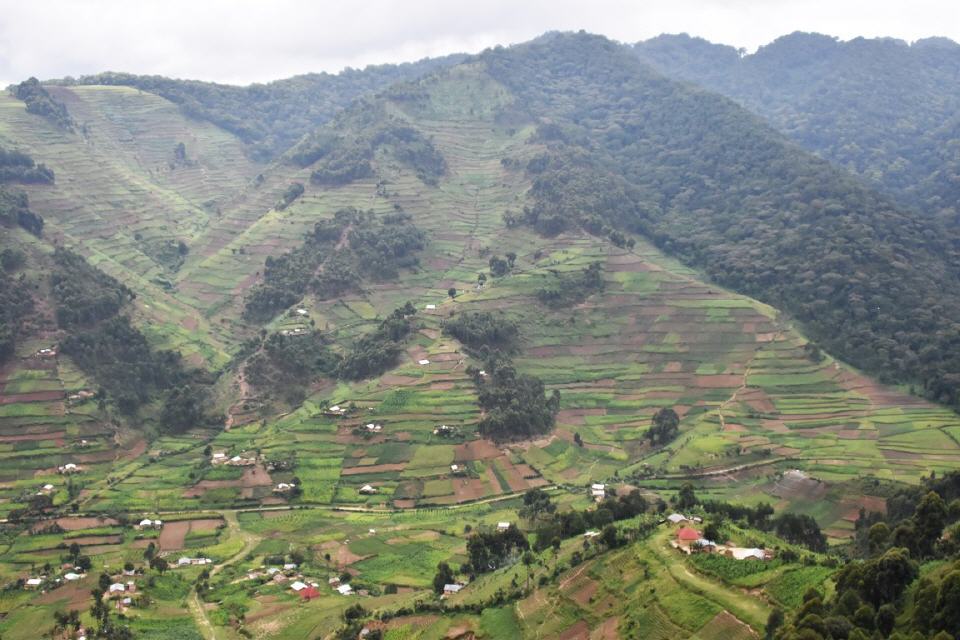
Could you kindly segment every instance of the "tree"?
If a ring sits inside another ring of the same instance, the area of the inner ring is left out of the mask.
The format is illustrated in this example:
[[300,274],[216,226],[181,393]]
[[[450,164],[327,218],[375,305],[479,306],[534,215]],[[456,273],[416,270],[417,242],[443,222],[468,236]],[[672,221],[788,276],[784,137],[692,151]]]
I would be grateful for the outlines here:
[[482,272],[478,274],[477,280],[478,286],[483,287],[485,283],[487,280],[487,276],[483,273]]
[[679,433],[679,417],[675,411],[671,408],[662,408],[653,415],[651,427],[646,431],[646,437],[650,439],[652,445],[654,446],[667,444],[677,437]]
[[500,277],[504,275],[509,271],[510,267],[507,261],[495,255],[490,258],[488,262],[491,274],[495,277]]
[[457,289],[454,287],[450,287],[447,292],[449,297],[451,298],[451,300],[455,299],[455,298],[457,294]]
[[550,497],[546,492],[539,488],[534,488],[529,490],[524,494],[523,501],[523,505],[519,511],[520,517],[531,520],[535,520],[542,515],[548,515],[554,513],[557,506],[553,504]]
[[772,640],[776,632],[784,623],[784,615],[783,610],[778,607],[774,607],[769,614],[765,630],[765,636],[766,640]]
[[531,575],[531,567],[535,560],[535,556],[529,550],[524,553],[522,557],[522,561],[526,569],[526,578],[527,588],[529,591],[529,586]]
[[433,580],[433,591],[438,595],[443,594],[445,585],[454,583],[455,579],[455,576],[450,566],[445,562],[440,562],[437,567],[437,571]]
[[914,517],[916,527],[918,548],[925,555],[932,554],[934,544],[940,537],[947,520],[947,508],[945,502],[939,494],[933,491],[929,491],[918,504]]
[[676,500],[676,506],[680,509],[688,509],[699,503],[699,501],[696,496],[692,484],[688,483],[684,483],[678,493]]
[[507,252],[505,255],[507,260],[508,266],[511,271],[514,268],[517,256],[517,254],[513,252]]

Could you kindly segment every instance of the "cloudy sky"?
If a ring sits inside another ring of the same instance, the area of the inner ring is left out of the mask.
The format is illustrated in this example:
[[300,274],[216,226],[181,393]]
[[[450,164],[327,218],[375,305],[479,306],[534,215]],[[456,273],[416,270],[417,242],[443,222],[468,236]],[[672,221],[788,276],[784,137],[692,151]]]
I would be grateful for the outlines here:
[[458,51],[475,52],[492,45],[521,42],[548,30],[586,30],[624,41],[634,41],[665,33],[684,32],[752,50],[778,36],[795,30],[816,31],[847,39],[859,36],[893,36],[908,40],[937,35],[960,41],[960,0],[591,0],[578,3],[566,0],[406,0],[402,1],[256,0],[0,0],[0,81],[4,84],[29,77],[50,78],[114,70],[243,84],[270,80],[311,71],[332,71],[374,63],[406,61]]

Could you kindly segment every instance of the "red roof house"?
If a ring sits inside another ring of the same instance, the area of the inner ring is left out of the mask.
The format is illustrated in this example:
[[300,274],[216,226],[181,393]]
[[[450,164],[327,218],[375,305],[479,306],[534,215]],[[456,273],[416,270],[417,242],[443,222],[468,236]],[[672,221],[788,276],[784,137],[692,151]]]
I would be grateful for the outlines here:
[[300,591],[299,594],[303,600],[307,600],[308,601],[312,599],[320,596],[320,592],[318,588],[314,586],[308,586]]
[[690,527],[681,527],[677,533],[677,539],[681,542],[693,542],[698,540],[702,537],[700,532]]

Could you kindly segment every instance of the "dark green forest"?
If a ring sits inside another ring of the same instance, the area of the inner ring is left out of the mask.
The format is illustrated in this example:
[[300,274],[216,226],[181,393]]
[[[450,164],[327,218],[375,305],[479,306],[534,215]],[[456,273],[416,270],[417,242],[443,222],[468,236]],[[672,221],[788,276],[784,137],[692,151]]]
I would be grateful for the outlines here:
[[24,102],[28,112],[42,116],[60,128],[70,131],[74,129],[74,122],[69,114],[65,105],[54,98],[36,78],[32,77],[10,88],[13,95]]
[[719,283],[770,303],[793,315],[826,349],[889,382],[911,382],[932,399],[957,407],[960,388],[960,301],[958,294],[958,242],[956,234],[929,217],[919,216],[863,186],[859,180],[800,150],[758,119],[726,99],[667,80],[614,42],[585,34],[547,35],[529,44],[486,52],[481,56],[493,76],[521,97],[518,107],[551,124],[541,126],[536,140],[548,148],[547,155],[524,167],[534,181],[532,211],[563,211],[556,221],[538,229],[548,235],[568,225],[591,226],[595,221],[645,235],[667,252],[700,269]]
[[10,150],[0,146],[0,183],[19,183],[23,184],[42,183],[48,184],[54,182],[54,173],[42,163],[38,164],[27,154],[17,150]]
[[955,89],[960,80],[960,45],[944,38],[924,38],[911,44],[891,38],[858,38],[845,42],[829,36],[798,32],[779,38],[750,55],[742,55],[734,48],[683,35],[664,35],[634,45],[636,55],[668,76],[693,83],[732,98],[763,117],[802,146],[851,171],[924,212],[957,225],[960,199],[960,94]]
[[317,222],[300,247],[277,258],[266,258],[263,282],[252,289],[246,297],[244,314],[248,319],[262,321],[297,302],[309,291],[322,298],[332,298],[359,287],[363,281],[382,281],[397,278],[401,269],[415,268],[418,263],[416,255],[426,241],[425,234],[414,225],[409,214],[398,212],[379,216],[352,208],[337,210],[333,218]]

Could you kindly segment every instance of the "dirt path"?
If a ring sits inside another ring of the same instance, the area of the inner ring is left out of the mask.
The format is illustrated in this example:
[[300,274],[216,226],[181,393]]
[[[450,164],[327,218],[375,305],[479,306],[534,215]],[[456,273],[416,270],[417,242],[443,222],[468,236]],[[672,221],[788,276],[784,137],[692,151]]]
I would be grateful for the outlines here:
[[[243,540],[244,544],[240,551],[223,562],[216,564],[210,572],[211,579],[225,567],[238,562],[250,554],[261,540],[260,536],[243,530],[239,525],[236,511],[219,511],[227,525],[230,537],[237,537]],[[188,599],[188,608],[205,640],[220,640],[221,636],[208,618],[204,604],[194,589]]]

